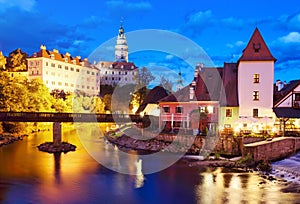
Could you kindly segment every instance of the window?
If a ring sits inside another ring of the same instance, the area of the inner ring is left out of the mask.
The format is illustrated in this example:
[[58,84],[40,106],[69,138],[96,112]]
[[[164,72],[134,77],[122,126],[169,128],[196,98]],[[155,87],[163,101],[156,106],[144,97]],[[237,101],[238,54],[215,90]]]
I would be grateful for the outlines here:
[[114,75],[114,71],[112,71],[112,75]]
[[95,75],[94,71],[93,73],[92,71],[92,75]]
[[76,72],[79,72],[79,69],[76,69]]
[[68,66],[65,66],[65,70],[68,70],[69,69]]
[[258,117],[258,109],[253,109],[253,117]]
[[226,109],[226,117],[232,117],[232,109]]
[[300,101],[300,93],[296,93],[295,96],[295,101]]
[[175,113],[183,113],[183,107],[179,106],[177,106],[175,111],[177,112]]
[[72,70],[70,71],[74,71],[74,68],[73,67],[69,68]]
[[164,107],[163,108],[163,112],[165,113],[169,113],[170,111],[170,107],[166,106]]
[[52,81],[52,85],[55,85],[55,83],[56,82]]
[[203,113],[207,112],[206,109],[206,107],[205,106],[201,106],[200,108],[200,112]]
[[58,65],[58,68],[62,68],[62,65]]
[[48,62],[46,62],[46,66],[48,66]]
[[55,64],[53,63],[51,63],[51,67],[55,67]]
[[87,74],[90,74],[90,71],[87,71]]
[[254,101],[258,101],[259,99],[259,91],[253,91],[253,99]]
[[253,83],[259,83],[259,79],[260,75],[258,74],[254,74],[253,77]]
[[61,86],[62,86],[62,82],[58,82],[58,85]]

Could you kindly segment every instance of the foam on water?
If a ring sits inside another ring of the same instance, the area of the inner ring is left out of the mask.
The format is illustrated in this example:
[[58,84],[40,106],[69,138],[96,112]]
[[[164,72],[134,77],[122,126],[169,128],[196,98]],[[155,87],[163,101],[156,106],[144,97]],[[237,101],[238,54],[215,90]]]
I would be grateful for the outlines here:
[[300,152],[299,152],[296,154],[295,155],[283,160],[275,162],[271,165],[273,166],[272,174],[277,177],[293,182],[298,183],[300,184]]

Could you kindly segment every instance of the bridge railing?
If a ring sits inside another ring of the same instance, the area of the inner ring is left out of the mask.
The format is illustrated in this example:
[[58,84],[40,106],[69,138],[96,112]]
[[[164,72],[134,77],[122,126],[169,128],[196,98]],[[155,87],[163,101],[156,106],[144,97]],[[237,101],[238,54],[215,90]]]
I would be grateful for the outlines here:
[[143,116],[131,114],[106,114],[84,113],[66,113],[44,112],[0,112],[0,121],[23,122],[142,122],[150,119],[148,116]]

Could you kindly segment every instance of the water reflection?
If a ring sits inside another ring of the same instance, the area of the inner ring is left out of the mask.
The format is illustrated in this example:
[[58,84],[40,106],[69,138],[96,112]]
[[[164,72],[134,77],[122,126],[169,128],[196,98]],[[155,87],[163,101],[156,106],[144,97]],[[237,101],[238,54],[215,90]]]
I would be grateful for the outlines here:
[[147,164],[135,151],[131,151],[128,157],[124,158],[119,156],[118,149],[106,142],[96,130],[86,128],[87,140],[95,142],[98,148],[92,151],[100,151],[103,161],[109,162],[121,169],[126,167],[132,175],[121,174],[110,170],[104,167],[91,158],[82,145],[75,130],[65,130],[63,137],[77,146],[77,151],[64,154],[50,154],[38,151],[36,146],[46,141],[51,141],[52,137],[51,132],[40,132],[20,142],[0,148],[0,203],[127,203],[213,203],[217,204],[230,203],[295,203],[300,202],[300,195],[296,193],[285,194],[281,192],[281,186],[275,183],[267,181],[264,185],[259,183],[265,180],[253,173],[235,172],[220,168],[206,168],[190,167],[182,161],[158,173],[144,175],[143,171],[145,167],[152,165],[162,165],[168,157],[160,158]]
[[54,158],[54,164],[55,164],[54,169],[55,171],[54,170],[56,184],[60,184],[61,180],[60,169],[61,171],[61,153],[55,153],[53,154]]

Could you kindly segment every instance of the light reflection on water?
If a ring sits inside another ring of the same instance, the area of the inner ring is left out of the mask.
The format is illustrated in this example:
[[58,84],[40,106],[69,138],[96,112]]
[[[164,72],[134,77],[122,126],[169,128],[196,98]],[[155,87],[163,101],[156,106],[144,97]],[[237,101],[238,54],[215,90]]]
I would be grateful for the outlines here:
[[91,134],[90,139],[97,143],[105,159],[122,169],[124,164],[135,175],[125,175],[114,172],[102,166],[92,159],[83,147],[74,130],[66,131],[62,137],[69,142],[77,146],[76,152],[55,155],[39,152],[35,146],[46,141],[51,141],[52,137],[51,132],[40,132],[27,138],[23,141],[10,145],[0,149],[0,203],[126,203],[214,203],[218,204],[229,203],[295,203],[300,202],[300,195],[295,193],[287,194],[280,191],[281,185],[268,181],[264,184],[258,184],[264,180],[254,173],[250,174],[238,171],[234,173],[228,170],[220,168],[211,169],[205,168],[189,167],[185,162],[180,162],[158,173],[143,175],[143,166],[163,163],[167,158],[163,158],[159,161],[146,165],[133,150],[127,158],[118,158],[118,150],[105,142],[98,131],[87,128],[87,134]]

